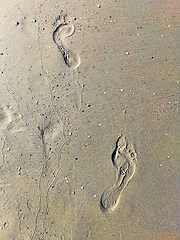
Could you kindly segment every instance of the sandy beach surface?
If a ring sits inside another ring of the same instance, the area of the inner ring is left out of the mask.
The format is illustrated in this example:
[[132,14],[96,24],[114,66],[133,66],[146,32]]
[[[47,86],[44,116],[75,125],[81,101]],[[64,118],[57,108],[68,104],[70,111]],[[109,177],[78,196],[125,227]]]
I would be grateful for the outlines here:
[[180,61],[179,53],[180,31],[180,4],[178,0],[135,0],[86,1],[82,0],[25,0],[1,0],[0,13],[1,30],[0,35],[0,187],[0,240],[86,240],[180,240],[180,234],[180,107],[180,75],[179,71]]

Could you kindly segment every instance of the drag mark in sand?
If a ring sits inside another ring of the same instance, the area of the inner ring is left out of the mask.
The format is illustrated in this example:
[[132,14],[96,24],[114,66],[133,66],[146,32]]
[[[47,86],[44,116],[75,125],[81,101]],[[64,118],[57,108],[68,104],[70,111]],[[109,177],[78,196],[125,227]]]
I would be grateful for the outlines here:
[[71,21],[67,21],[67,14],[63,15],[61,15],[59,16],[54,24],[54,29],[55,29],[53,33],[53,40],[56,44],[63,57],[64,60],[67,66],[70,68],[72,67],[74,69],[78,68],[80,64],[80,59],[79,55],[75,53],[66,47],[66,39],[70,37],[74,34],[75,30],[74,24],[73,26],[70,22]]
[[112,155],[112,161],[115,168],[117,168],[117,179],[113,186],[106,190],[104,192],[101,197],[100,204],[101,210],[105,212],[112,212],[117,206],[119,202],[121,194],[124,189],[128,184],[134,175],[136,168],[137,155],[132,144],[127,143],[126,139],[125,137],[121,135],[117,140],[115,149]]

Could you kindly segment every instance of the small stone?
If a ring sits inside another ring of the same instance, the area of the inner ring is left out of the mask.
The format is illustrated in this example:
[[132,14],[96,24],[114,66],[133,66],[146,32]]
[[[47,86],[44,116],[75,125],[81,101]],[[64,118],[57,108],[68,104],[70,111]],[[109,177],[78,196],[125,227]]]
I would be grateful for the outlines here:
[[126,52],[126,55],[129,55],[129,52]]
[[84,187],[84,186],[82,186],[81,188],[83,191]]
[[102,6],[99,4],[96,6],[99,8]]
[[4,228],[6,228],[4,229],[8,228],[9,224],[8,222],[4,222],[3,227]]
[[33,19],[33,22],[36,22],[36,19]]

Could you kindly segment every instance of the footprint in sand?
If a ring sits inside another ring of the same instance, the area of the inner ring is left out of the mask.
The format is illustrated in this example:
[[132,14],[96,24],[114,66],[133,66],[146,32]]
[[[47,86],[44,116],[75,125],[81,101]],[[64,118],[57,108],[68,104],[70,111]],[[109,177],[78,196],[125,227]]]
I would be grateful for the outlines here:
[[0,108],[0,130],[4,131],[4,130],[8,128],[8,130],[13,130],[13,132],[23,131],[24,129],[24,124],[22,118],[22,116],[18,113],[14,112],[12,107],[8,105],[1,105]]
[[58,48],[61,53],[66,64],[69,68],[74,68],[72,69],[78,68],[80,64],[80,60],[79,55],[75,53],[66,47],[66,39],[70,37],[74,34],[75,30],[74,24],[73,26],[70,22],[70,21],[67,20],[67,14],[65,15],[60,15],[56,21],[54,25],[53,40],[56,44]]
[[132,144],[127,143],[125,138],[124,136],[120,136],[117,141],[115,149],[112,155],[112,160],[113,164],[117,169],[117,180],[113,185],[113,186],[103,192],[100,202],[100,204],[101,210],[105,212],[112,212],[117,206],[119,202],[120,198],[122,192],[134,175],[136,168],[137,155]]

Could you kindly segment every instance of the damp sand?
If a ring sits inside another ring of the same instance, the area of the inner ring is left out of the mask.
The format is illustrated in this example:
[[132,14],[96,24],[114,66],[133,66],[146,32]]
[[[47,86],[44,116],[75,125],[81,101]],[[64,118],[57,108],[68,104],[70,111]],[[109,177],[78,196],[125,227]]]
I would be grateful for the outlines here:
[[176,2],[136,1],[105,1],[95,2],[81,1],[77,2],[59,1],[28,1],[16,0],[12,2],[1,0],[1,29],[0,36],[1,42],[0,123],[0,142],[1,146],[0,161],[1,166],[0,173],[1,206],[0,213],[0,240],[20,239],[55,239],[79,239],[158,240],[176,240],[180,238],[179,198],[180,194],[179,167],[179,111],[180,91],[178,75],[179,57],[178,53],[179,45],[178,16],[179,6]]

